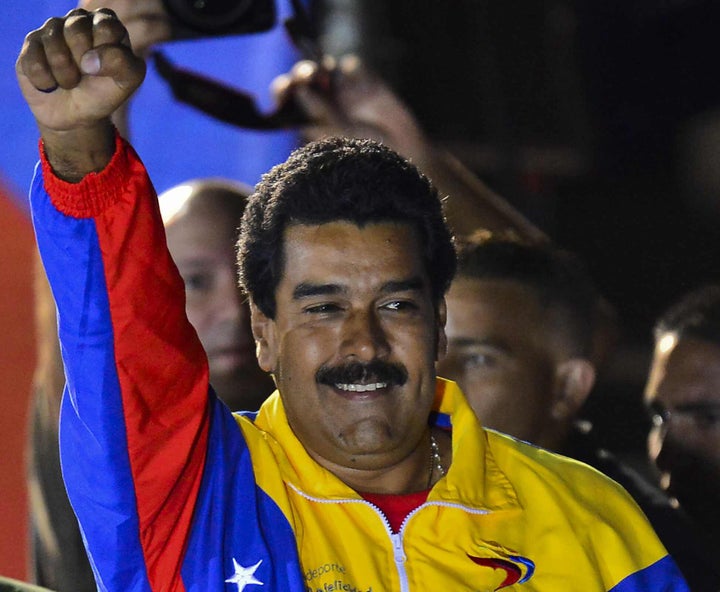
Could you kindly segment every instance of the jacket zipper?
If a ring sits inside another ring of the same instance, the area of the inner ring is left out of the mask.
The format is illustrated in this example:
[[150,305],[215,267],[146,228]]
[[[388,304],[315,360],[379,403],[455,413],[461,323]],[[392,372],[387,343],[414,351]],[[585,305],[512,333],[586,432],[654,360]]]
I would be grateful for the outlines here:
[[387,518],[377,506],[364,499],[326,499],[310,496],[293,485],[288,483],[291,488],[303,497],[311,501],[328,504],[337,503],[357,503],[369,506],[380,517],[392,544],[394,561],[400,584],[400,592],[409,592],[409,585],[405,563],[407,558],[405,554],[403,542],[403,533],[409,519],[421,509],[427,506],[436,505],[460,508],[468,512],[476,514],[487,514],[491,512],[485,509],[471,508],[452,502],[433,501],[424,503],[413,510],[404,519],[398,532],[394,533]]
[[400,592],[409,592],[409,586],[405,564],[406,557],[404,552],[402,536],[402,531],[395,533],[389,532],[393,547],[394,560],[400,583]]

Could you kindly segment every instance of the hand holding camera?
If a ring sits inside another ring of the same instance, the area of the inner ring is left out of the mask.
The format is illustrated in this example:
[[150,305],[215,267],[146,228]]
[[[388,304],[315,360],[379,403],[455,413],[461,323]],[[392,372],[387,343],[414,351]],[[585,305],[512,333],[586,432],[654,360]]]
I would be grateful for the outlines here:
[[133,48],[137,55],[145,55],[153,45],[169,40],[211,36],[232,35],[259,32],[270,29],[275,24],[275,11],[274,0],[79,0],[78,7],[91,11],[103,7],[113,10],[128,29]]
[[292,101],[306,114],[307,120],[302,128],[305,139],[309,141],[332,135],[341,135],[362,138],[370,138],[381,141],[422,167],[433,157],[427,153],[431,150],[429,141],[409,108],[379,76],[371,70],[356,55],[346,55],[337,60],[326,58],[319,62],[308,60],[299,61],[288,73],[278,76],[272,83],[274,98],[280,106]]

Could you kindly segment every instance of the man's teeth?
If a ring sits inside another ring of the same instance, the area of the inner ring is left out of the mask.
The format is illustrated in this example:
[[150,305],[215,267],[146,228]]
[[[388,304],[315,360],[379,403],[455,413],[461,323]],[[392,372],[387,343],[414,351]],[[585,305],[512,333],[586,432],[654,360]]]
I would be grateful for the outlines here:
[[335,384],[335,387],[340,390],[346,391],[359,392],[376,391],[374,390],[385,388],[387,387],[387,383],[381,383],[377,383],[365,384],[343,384],[339,383]]

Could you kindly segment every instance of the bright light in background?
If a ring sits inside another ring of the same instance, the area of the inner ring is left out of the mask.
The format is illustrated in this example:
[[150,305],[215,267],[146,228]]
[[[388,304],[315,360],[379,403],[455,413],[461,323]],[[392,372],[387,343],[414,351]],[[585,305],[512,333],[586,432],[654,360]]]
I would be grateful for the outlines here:
[[183,184],[175,187],[163,193],[159,197],[159,205],[162,219],[165,226],[169,225],[172,220],[183,210],[193,191],[192,186],[187,184]]
[[664,354],[668,352],[676,346],[678,339],[677,333],[666,333],[659,341],[657,347],[660,353]]

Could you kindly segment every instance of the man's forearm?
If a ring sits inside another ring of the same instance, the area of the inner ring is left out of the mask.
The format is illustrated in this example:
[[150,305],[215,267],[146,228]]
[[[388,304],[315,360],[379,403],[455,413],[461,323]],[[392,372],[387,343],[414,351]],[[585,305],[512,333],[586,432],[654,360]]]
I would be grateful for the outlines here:
[[423,169],[443,195],[447,196],[444,206],[448,221],[456,235],[469,236],[481,228],[494,232],[512,232],[524,240],[532,242],[546,242],[550,239],[536,226],[506,200],[494,192],[480,179],[469,170],[456,158],[443,149],[433,149],[429,152],[433,157],[428,159]]
[[103,170],[111,160],[115,150],[115,133],[113,125],[110,119],[104,119],[91,126],[79,128],[68,131],[57,131],[40,126],[43,148],[54,173],[60,178],[68,182],[76,183],[82,180],[87,174]]

